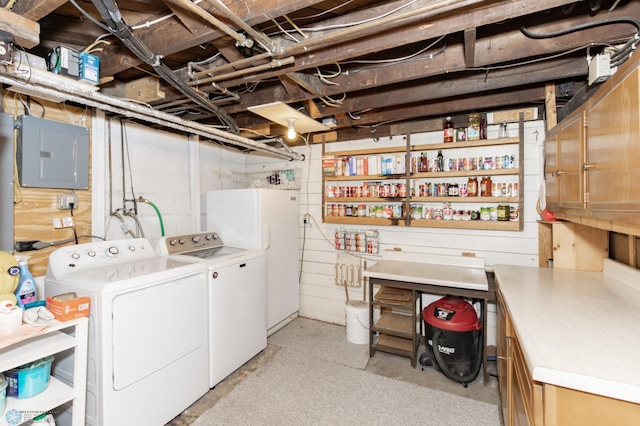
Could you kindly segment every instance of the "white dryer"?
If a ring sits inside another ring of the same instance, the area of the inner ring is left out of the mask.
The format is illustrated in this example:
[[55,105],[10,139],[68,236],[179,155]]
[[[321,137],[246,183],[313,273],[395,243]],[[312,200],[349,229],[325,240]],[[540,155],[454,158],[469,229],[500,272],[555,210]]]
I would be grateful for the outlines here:
[[225,245],[217,233],[204,232],[166,237],[159,240],[158,253],[167,254],[174,258],[204,265],[208,268],[209,306],[210,381],[209,386],[213,387],[257,354],[267,347],[267,310],[266,253],[261,250],[249,250]]
[[[161,425],[167,423],[208,391],[208,322],[206,269],[202,265],[158,255],[147,239],[128,239],[76,245],[58,249],[51,254],[45,279],[45,292],[47,296],[71,292],[91,298],[88,358],[86,423],[90,425],[113,426],[138,425]],[[70,364],[74,359],[63,359],[56,363],[56,373],[64,376],[66,371],[73,371]]]

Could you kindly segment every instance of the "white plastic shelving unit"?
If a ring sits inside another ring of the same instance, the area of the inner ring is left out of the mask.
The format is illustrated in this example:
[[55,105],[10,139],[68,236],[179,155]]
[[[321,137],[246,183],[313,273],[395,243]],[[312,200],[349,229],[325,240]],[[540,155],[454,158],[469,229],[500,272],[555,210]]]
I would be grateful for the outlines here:
[[[41,414],[55,409],[63,404],[70,403],[72,407],[72,426],[81,426],[85,423],[88,335],[88,318],[84,317],[51,326],[43,333],[25,339],[4,348],[0,349],[0,372],[4,372],[50,355],[54,355],[70,349],[74,350],[74,370],[73,379],[70,385],[52,376],[47,389],[43,392],[30,398],[20,399],[13,397],[7,397],[5,412],[0,414],[0,426],[20,424],[28,421]],[[12,415],[10,424],[6,415],[12,410],[17,410],[17,417]]]

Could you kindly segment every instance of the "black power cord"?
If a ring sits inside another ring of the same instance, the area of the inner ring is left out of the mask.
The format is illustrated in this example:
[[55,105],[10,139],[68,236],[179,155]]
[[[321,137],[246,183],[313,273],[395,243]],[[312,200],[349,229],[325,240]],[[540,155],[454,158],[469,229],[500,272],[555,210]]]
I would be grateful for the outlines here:
[[74,203],[72,202],[70,203],[69,204],[70,214],[72,218],[73,222],[73,226],[72,226],[74,237],[75,243],[77,246],[78,242],[78,238],[75,223],[75,221],[73,217],[73,213]]

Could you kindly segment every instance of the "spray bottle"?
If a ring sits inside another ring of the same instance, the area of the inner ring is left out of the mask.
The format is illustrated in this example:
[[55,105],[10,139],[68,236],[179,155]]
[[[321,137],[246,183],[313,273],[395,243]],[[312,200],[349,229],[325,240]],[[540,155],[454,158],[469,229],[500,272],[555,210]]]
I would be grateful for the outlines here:
[[17,256],[20,272],[20,277],[18,285],[15,291],[17,301],[17,305],[21,308],[24,308],[24,305],[35,302],[36,300],[36,286],[35,281],[28,267],[27,261],[29,257]]

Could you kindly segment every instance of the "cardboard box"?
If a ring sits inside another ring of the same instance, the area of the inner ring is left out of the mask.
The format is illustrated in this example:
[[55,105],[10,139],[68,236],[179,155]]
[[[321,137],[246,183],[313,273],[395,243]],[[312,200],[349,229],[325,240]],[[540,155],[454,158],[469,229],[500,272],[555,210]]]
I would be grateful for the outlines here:
[[84,52],[79,53],[79,79],[95,84],[99,83],[99,66],[100,62],[98,57]]
[[49,295],[46,300],[46,307],[55,317],[57,319],[61,321],[68,321],[76,318],[89,316],[90,308],[90,297],[80,297],[66,301],[61,301],[55,300]]

